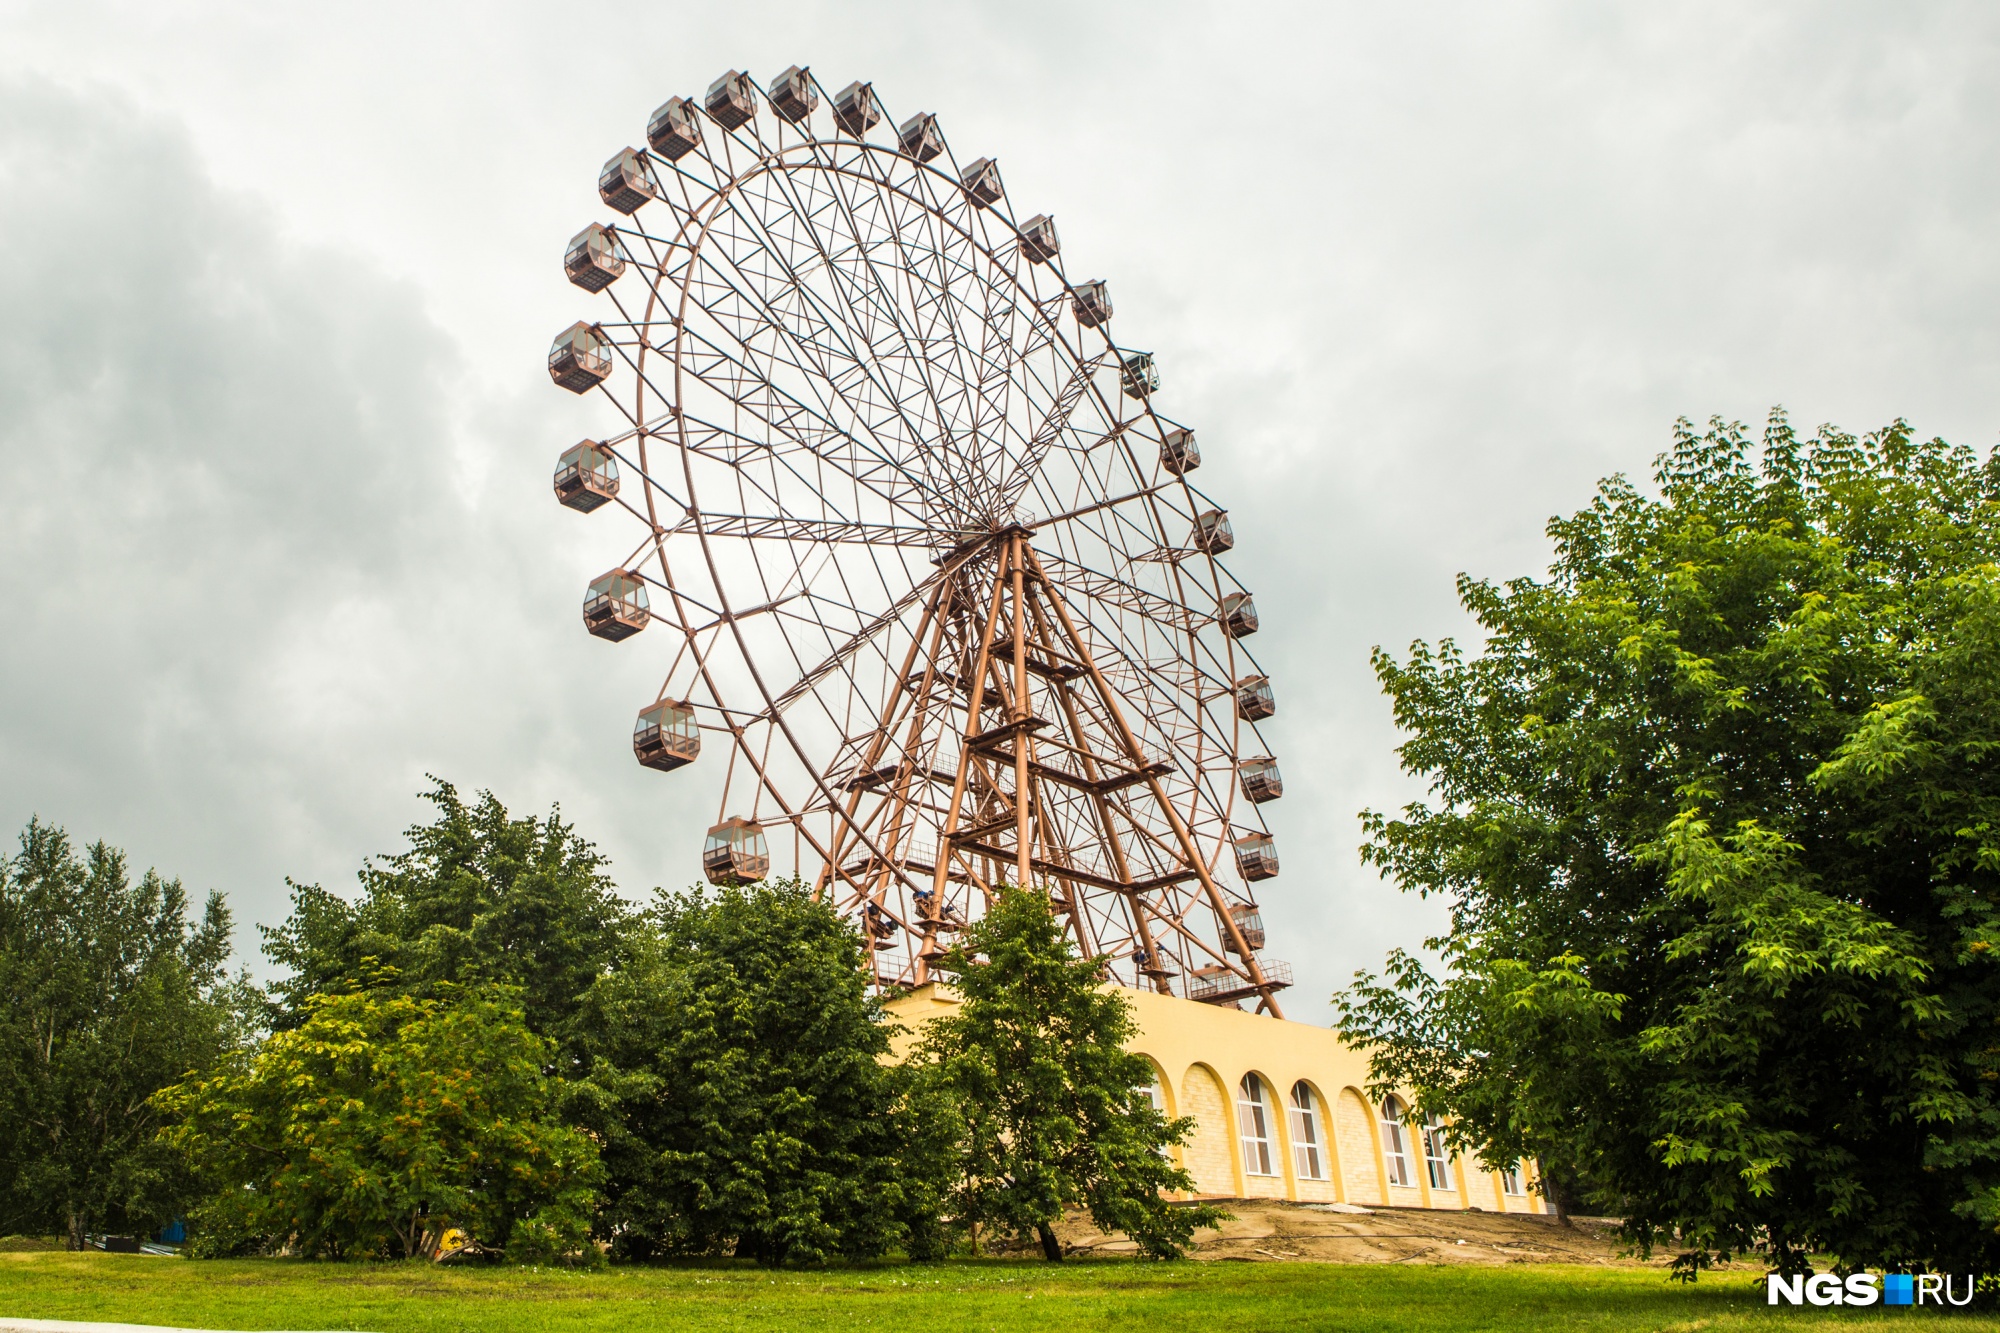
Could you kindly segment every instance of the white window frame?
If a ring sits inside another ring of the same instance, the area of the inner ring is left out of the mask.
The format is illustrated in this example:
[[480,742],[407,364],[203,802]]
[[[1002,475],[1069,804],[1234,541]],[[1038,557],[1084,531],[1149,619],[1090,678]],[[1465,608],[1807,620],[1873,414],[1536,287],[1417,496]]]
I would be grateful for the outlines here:
[[1288,1112],[1294,1155],[1295,1175],[1302,1180],[1322,1181],[1327,1179],[1323,1140],[1319,1128],[1324,1119],[1316,1114],[1313,1090],[1302,1079],[1293,1085]]
[[1400,1099],[1392,1095],[1382,1103],[1383,1151],[1387,1181],[1392,1186],[1411,1189],[1413,1177],[1410,1167],[1408,1149],[1403,1120],[1405,1109]]
[[1449,1155],[1441,1122],[1435,1114],[1427,1118],[1421,1130],[1429,1186],[1434,1190],[1455,1192],[1455,1183],[1451,1172]]
[[1524,1175],[1521,1163],[1517,1161],[1513,1166],[1500,1170],[1500,1175],[1503,1194],[1510,1197],[1525,1197]]
[[1263,1078],[1250,1072],[1239,1083],[1237,1104],[1239,1115],[1239,1131],[1246,1176],[1275,1177],[1280,1173],[1273,1169],[1272,1139],[1268,1103],[1265,1099],[1265,1084]]

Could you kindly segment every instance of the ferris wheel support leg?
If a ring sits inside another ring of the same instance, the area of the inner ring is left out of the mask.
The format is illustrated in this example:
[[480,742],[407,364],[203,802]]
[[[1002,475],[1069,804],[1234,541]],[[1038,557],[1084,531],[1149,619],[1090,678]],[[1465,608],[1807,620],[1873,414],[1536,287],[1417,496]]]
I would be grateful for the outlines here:
[[[1280,1018],[1284,1017],[1267,979],[1231,913],[1185,822],[1167,797],[1158,777],[1147,778],[1146,786],[1172,826],[1186,864],[1197,875],[1210,906],[1244,964],[1250,980],[1260,989],[1259,1010]],[[1107,683],[1059,597],[1051,595],[1049,600],[1063,626],[1067,640],[1075,646],[1084,667],[1117,730],[1133,765],[1143,767],[1143,757],[1136,739],[1117,704],[1115,694]],[[1030,548],[1026,554],[1044,588],[1052,586]]]
[[[953,843],[966,792],[973,753],[970,742],[979,734],[979,719],[984,700],[985,679],[989,664],[992,632],[998,618],[1005,592],[1005,581],[997,578],[988,611],[981,625],[980,645],[970,683],[966,729],[963,733],[952,795],[941,831],[939,852],[934,870],[933,891],[937,901],[943,901],[951,861],[958,857],[958,850]],[[991,890],[980,884],[990,901]]]

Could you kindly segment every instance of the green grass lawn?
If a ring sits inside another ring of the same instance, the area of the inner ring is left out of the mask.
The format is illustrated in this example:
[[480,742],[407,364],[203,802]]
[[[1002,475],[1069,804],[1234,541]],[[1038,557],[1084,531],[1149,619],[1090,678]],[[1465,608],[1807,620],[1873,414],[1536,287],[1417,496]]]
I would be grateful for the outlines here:
[[1453,1267],[1104,1261],[1051,1264],[993,1261],[797,1273],[724,1265],[577,1273],[400,1265],[309,1264],[278,1260],[205,1262],[94,1253],[0,1253],[0,1316],[104,1320],[227,1329],[361,1329],[387,1333],[640,1333],[652,1329],[923,1329],[941,1333],[963,1330],[1065,1329],[1242,1332],[1271,1329],[1414,1330],[1710,1330],[1889,1323],[1908,1329],[2000,1327],[1992,1313],[1767,1308],[1759,1273],[1713,1272],[1692,1289],[1669,1283],[1658,1269],[1555,1266]]

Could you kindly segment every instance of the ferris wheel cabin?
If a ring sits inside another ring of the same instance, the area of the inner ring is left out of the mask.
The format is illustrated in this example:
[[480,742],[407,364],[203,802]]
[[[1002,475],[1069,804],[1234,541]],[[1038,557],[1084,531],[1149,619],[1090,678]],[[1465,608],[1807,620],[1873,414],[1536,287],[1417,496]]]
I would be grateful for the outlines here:
[[556,384],[578,394],[584,393],[608,379],[612,369],[608,340],[597,327],[579,321],[558,336],[551,348],[548,359],[549,374]]
[[649,601],[644,584],[638,575],[624,569],[614,569],[594,580],[589,586],[582,610],[585,626],[592,635],[615,642],[628,638],[644,629],[650,620]]
[[1192,535],[1195,546],[1206,554],[1214,555],[1229,551],[1234,547],[1233,529],[1224,510],[1210,509],[1196,516]]
[[704,874],[711,883],[724,886],[741,886],[763,879],[768,875],[770,864],[767,841],[760,823],[734,816],[711,828],[706,837],[702,858]]
[[654,112],[646,128],[648,142],[653,150],[668,161],[676,161],[699,146],[701,140],[700,125],[694,104],[687,99],[674,96]]
[[733,130],[749,122],[755,116],[755,89],[748,76],[740,71],[730,70],[712,83],[704,98],[704,106],[710,115],[727,130]]
[[[1267,937],[1260,909],[1255,903],[1233,905],[1229,910],[1229,915],[1243,938],[1244,944],[1252,951],[1260,951],[1265,947]],[[1236,947],[1234,939],[1225,933],[1226,946],[1230,952],[1242,953]]]
[[961,184],[976,207],[985,208],[997,203],[1005,194],[995,159],[982,157],[967,166],[961,174]]
[[1274,694],[1268,678],[1262,675],[1249,675],[1239,679],[1235,686],[1236,715],[1241,720],[1255,722],[1274,716],[1276,711]]
[[937,126],[935,114],[919,113],[898,127],[899,150],[921,164],[937,157],[943,150],[942,136]]
[[806,67],[790,66],[771,83],[767,93],[768,99],[775,110],[787,121],[796,124],[804,120],[818,106],[818,93]]
[[1038,213],[1021,227],[1021,251],[1033,263],[1046,263],[1059,253],[1060,243],[1052,216]]
[[696,761],[700,752],[700,736],[692,705],[686,702],[661,701],[639,712],[633,735],[633,748],[638,761],[644,766],[661,771],[669,771]]
[[834,104],[834,118],[840,130],[855,138],[862,138],[882,117],[870,83],[856,81],[848,85],[836,98]]
[[1089,280],[1074,286],[1071,307],[1079,325],[1088,328],[1098,327],[1111,317],[1113,309],[1107,283],[1102,280]]
[[1147,352],[1132,352],[1121,355],[1121,383],[1124,393],[1130,398],[1143,401],[1160,388],[1161,382],[1153,356]]
[[1279,872],[1279,862],[1274,840],[1268,834],[1254,833],[1234,840],[1234,853],[1239,873],[1244,880],[1254,882],[1276,877]]
[[1226,633],[1233,639],[1239,639],[1256,633],[1259,627],[1259,620],[1252,596],[1246,592],[1231,592],[1222,598],[1220,619]]
[[616,233],[598,223],[593,222],[571,239],[565,253],[564,264],[567,280],[589,292],[600,292],[622,275],[626,268],[628,256]]
[[1269,756],[1260,756],[1244,760],[1237,766],[1241,787],[1246,799],[1256,805],[1281,798],[1283,791],[1283,783],[1277,762]]
[[1186,428],[1175,428],[1166,432],[1161,444],[1160,455],[1161,466],[1172,475],[1179,476],[1198,469],[1202,460],[1194,432]]
[[606,162],[600,173],[598,184],[601,198],[606,205],[628,216],[659,195],[659,188],[645,159],[637,150],[627,147]]
[[554,492],[562,505],[581,512],[590,512],[615,498],[619,489],[619,478],[616,463],[611,454],[595,441],[585,440],[561,453],[553,481]]

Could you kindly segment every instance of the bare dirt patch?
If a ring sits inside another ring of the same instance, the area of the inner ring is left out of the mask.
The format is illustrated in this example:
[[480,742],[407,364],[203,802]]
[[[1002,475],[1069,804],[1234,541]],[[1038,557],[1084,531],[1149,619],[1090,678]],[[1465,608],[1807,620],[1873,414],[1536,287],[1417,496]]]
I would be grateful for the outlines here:
[[[1198,1231],[1192,1258],[1205,1261],[1304,1262],[1364,1264],[1458,1264],[1489,1265],[1547,1263],[1637,1266],[1643,1262],[1627,1253],[1612,1221],[1588,1218],[1572,1219],[1569,1225],[1548,1216],[1388,1208],[1373,1208],[1366,1211],[1333,1211],[1322,1206],[1265,1200],[1237,1200],[1222,1205],[1236,1215],[1219,1229]],[[1136,1247],[1122,1235],[1104,1235],[1079,1216],[1057,1229],[1066,1246],[1079,1255],[1133,1254]]]

